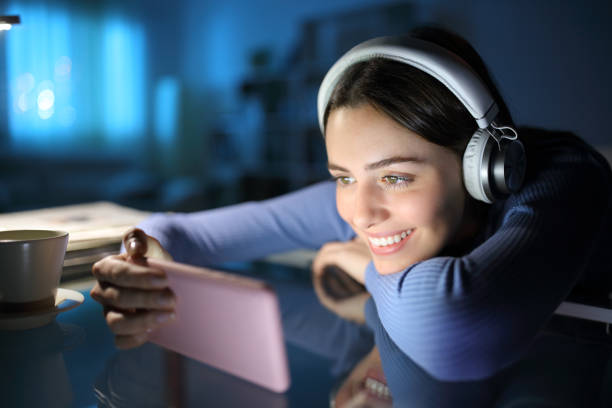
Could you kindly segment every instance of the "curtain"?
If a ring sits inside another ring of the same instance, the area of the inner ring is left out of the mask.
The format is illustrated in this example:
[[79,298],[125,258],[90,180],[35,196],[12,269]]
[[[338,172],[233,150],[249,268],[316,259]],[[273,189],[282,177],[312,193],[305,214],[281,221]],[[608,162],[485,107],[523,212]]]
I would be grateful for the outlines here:
[[4,34],[6,73],[7,92],[6,99],[9,144],[13,150],[42,151],[50,154],[80,150],[110,150],[124,152],[126,144],[133,143],[144,137],[147,121],[146,59],[147,55],[144,27],[141,23],[119,11],[84,9],[80,2],[58,3],[13,2],[2,14],[20,14],[22,23]]

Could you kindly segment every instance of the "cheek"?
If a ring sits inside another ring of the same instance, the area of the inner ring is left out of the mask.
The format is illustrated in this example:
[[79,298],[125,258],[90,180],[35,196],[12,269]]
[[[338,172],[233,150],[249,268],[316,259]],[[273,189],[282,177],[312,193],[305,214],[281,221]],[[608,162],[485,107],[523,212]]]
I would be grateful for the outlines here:
[[452,233],[459,222],[463,212],[464,198],[460,191],[456,191],[447,187],[449,186],[442,183],[431,182],[426,188],[395,196],[393,202],[393,212],[398,216],[406,220],[406,222],[415,227],[426,228],[432,232],[439,233],[446,235]]
[[455,218],[461,218],[463,215],[467,193],[464,187],[460,176],[458,177],[455,175],[452,182],[447,183],[444,187],[444,190],[441,192],[442,196],[442,202],[445,212],[452,215]]
[[437,192],[435,204],[435,213],[432,217],[440,232],[445,235],[445,240],[451,239],[456,233],[461,223],[464,214],[465,198],[465,194],[461,186],[453,186],[446,185]]
[[341,218],[345,221],[350,224],[349,220],[353,217],[351,217],[352,207],[351,202],[346,191],[342,191],[336,186],[336,204],[338,212]]
[[[463,218],[467,193],[463,184],[462,173],[462,165],[460,160],[453,156],[454,159],[457,159],[453,164],[446,167],[441,171],[440,180],[445,180],[440,185],[440,207],[445,216],[452,227],[457,227]],[[450,157],[448,162],[452,163]]]
[[436,203],[437,199],[436,195],[429,191],[415,191],[407,193],[394,195],[391,201],[390,209],[396,217],[405,220],[406,227],[421,227],[429,224],[435,219],[438,212]]

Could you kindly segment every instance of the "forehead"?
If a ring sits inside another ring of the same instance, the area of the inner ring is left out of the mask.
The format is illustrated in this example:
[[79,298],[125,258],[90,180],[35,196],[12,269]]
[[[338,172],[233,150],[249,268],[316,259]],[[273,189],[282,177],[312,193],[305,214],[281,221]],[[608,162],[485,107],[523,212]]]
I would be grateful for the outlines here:
[[342,108],[335,110],[330,114],[327,124],[325,140],[329,162],[361,159],[371,162],[393,156],[404,155],[421,158],[429,162],[436,162],[444,151],[450,150],[434,144],[399,124],[384,114],[369,105],[364,105],[354,108]]

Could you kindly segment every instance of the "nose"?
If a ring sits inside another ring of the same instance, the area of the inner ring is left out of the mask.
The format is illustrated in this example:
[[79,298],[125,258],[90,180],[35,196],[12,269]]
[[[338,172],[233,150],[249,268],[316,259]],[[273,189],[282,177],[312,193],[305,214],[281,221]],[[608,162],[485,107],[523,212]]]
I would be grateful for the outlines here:
[[382,222],[390,215],[384,204],[384,198],[383,193],[374,186],[362,185],[356,189],[356,194],[354,195],[353,210],[353,224],[358,228],[362,230],[366,230]]

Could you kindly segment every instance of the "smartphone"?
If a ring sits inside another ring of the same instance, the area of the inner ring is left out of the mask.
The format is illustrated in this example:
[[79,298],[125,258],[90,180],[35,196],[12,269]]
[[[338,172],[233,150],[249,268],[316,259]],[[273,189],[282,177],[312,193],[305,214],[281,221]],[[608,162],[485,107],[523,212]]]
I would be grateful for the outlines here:
[[331,264],[324,267],[321,279],[322,286],[327,295],[336,300],[343,300],[366,291],[365,286],[354,279],[342,269],[334,264]]
[[175,320],[151,333],[149,341],[281,394],[289,388],[290,378],[277,296],[273,288],[262,281],[221,271],[157,259],[150,258],[146,261],[151,266],[163,270],[167,276],[170,288],[176,296]]

